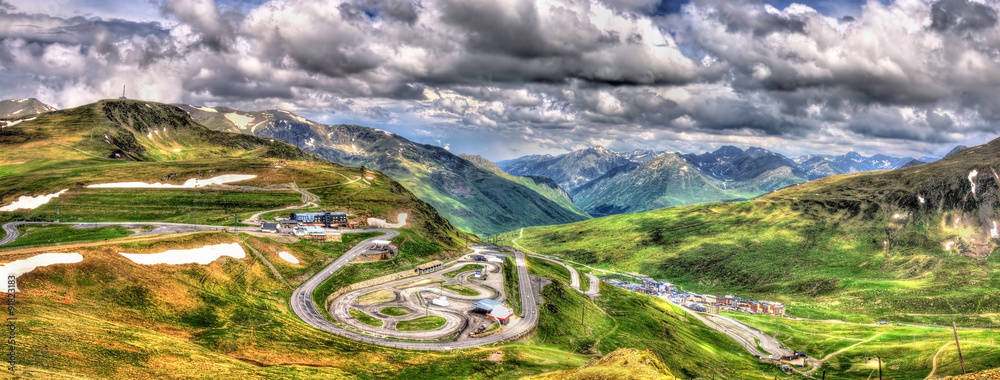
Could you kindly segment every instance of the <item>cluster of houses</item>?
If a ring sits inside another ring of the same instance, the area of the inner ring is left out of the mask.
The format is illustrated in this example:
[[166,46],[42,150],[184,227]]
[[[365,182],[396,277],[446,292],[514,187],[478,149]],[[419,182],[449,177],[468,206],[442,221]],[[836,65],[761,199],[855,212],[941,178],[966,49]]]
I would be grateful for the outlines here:
[[633,276],[637,282],[623,281],[617,279],[602,277],[602,281],[614,286],[632,291],[659,297],[692,310],[717,314],[724,310],[742,311],[753,314],[765,314],[781,316],[785,315],[785,306],[778,302],[743,299],[735,295],[715,296],[715,295],[680,292],[674,285],[664,281],[657,281],[651,278],[643,276]]

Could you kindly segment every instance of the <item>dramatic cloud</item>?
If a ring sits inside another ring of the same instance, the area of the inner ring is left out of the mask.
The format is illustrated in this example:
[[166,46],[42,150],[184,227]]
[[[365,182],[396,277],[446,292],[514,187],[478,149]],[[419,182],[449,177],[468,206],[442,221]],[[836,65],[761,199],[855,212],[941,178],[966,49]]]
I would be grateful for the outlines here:
[[645,0],[278,0],[264,1],[162,0],[158,2],[123,2],[100,7],[60,0],[53,7],[23,0],[0,0],[0,98],[33,96],[63,108],[114,96],[127,84],[129,96],[158,101],[218,105],[249,109],[284,108],[328,123],[349,122],[389,129],[408,137],[498,159],[529,153],[556,152],[598,144],[623,151],[638,148],[704,150],[723,144],[756,145],[790,154],[860,150],[868,154],[941,154],[957,144],[979,144],[1000,134],[1000,30],[997,25],[997,3],[967,0],[843,2],[816,0],[803,3],[730,0],[661,1]]

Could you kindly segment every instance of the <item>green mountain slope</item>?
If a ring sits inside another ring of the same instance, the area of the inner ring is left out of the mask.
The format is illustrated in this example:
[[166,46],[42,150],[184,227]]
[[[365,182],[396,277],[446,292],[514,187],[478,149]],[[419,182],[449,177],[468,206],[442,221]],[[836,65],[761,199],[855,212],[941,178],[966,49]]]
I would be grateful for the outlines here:
[[285,111],[244,112],[182,105],[199,122],[206,125],[215,125],[224,130],[239,130],[247,134],[287,141],[332,162],[348,166],[363,166],[381,171],[402,184],[421,199],[433,205],[436,210],[460,229],[481,234],[493,234],[524,226],[557,224],[583,220],[589,217],[572,204],[552,195],[551,191],[540,195],[536,182],[504,176],[478,166],[439,147],[415,143],[389,132],[353,125],[322,125]]
[[786,188],[753,201],[735,203],[677,207],[636,214],[607,217],[567,225],[525,229],[520,244],[532,250],[605,267],[636,271],[670,280],[696,292],[729,293],[788,301],[790,314],[853,318],[863,315],[904,320],[967,318],[978,323],[988,323],[1000,309],[1000,298],[994,290],[1000,286],[1000,256],[996,255],[1000,176],[1000,139],[966,150],[940,161],[903,169],[831,177]]
[[[302,188],[315,188],[321,208],[344,210],[363,221],[369,216],[394,219],[398,212],[409,212],[411,228],[445,247],[458,247],[458,232],[429,205],[419,200],[399,184],[379,173],[370,171],[371,180],[357,182],[359,170],[326,162],[283,141],[210,130],[192,120],[183,110],[171,105],[131,100],[105,100],[93,104],[48,113],[0,131],[0,207],[8,205],[21,196],[36,196],[68,190],[37,209],[0,212],[0,221],[32,219],[47,221],[130,221],[190,222],[230,225],[259,211],[301,203],[301,195],[292,190],[290,183]],[[191,178],[203,179],[224,174],[249,174],[258,177],[238,184],[253,187],[245,191],[236,187],[182,190],[174,189],[112,189],[90,188],[86,185],[113,182],[136,182],[180,184]]]
[[646,211],[672,206],[712,202],[741,200],[755,197],[779,188],[801,182],[801,178],[785,165],[761,172],[740,181],[723,181],[703,174],[701,170],[674,154],[664,154],[643,163],[629,163],[611,170],[607,173],[573,190],[572,196],[575,203],[593,216],[597,216]]
[[14,99],[0,100],[0,119],[19,119],[26,118],[38,114],[56,110],[55,108],[43,103],[35,98],[26,98],[24,99]]

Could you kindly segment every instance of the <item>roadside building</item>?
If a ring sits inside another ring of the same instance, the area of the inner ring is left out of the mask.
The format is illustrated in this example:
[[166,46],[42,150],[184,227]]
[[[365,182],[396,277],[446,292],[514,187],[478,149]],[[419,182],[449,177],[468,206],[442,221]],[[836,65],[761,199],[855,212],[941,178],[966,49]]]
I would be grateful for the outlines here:
[[719,305],[715,304],[706,304],[705,306],[704,304],[705,311],[712,314],[719,314],[723,308]]
[[716,297],[713,295],[703,295],[703,302],[707,304],[716,304],[717,302]]
[[420,274],[424,274],[436,271],[442,268],[443,264],[440,260],[436,260],[420,265],[415,268],[415,272]]
[[491,256],[489,257],[488,257],[486,261],[489,263],[493,263],[502,264],[503,262],[503,260],[499,258]]
[[473,304],[474,307],[487,313],[497,306],[501,306],[504,304],[489,298],[483,299],[478,301]]
[[299,221],[292,219],[284,219],[279,221],[280,227],[285,228],[292,228],[299,225]]
[[316,226],[299,226],[294,228],[293,233],[297,236],[318,236],[327,234],[325,228]]
[[289,218],[302,224],[317,225],[321,225],[329,228],[348,227],[349,223],[347,215],[345,212],[330,212],[324,211],[320,212],[292,213]]
[[273,233],[277,233],[279,227],[278,223],[264,222],[262,225],[261,230],[262,232]]
[[513,312],[511,309],[505,306],[496,306],[486,315],[490,318],[495,320],[501,324],[506,324],[509,320]]

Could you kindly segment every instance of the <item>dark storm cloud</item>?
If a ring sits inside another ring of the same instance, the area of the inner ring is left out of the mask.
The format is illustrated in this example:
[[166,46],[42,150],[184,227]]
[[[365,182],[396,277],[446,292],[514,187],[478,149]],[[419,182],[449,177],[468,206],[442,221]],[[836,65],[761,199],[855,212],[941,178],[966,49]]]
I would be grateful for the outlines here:
[[286,108],[316,115],[330,110],[361,119],[426,126],[429,135],[446,142],[449,128],[520,136],[521,146],[568,147],[613,140],[661,148],[679,138],[692,147],[701,139],[740,138],[744,145],[809,140],[844,146],[862,139],[874,145],[954,142],[962,136],[991,134],[1000,120],[1000,53],[1000,38],[994,6],[962,0],[881,2],[817,2],[823,13],[792,1],[769,4],[747,0],[509,0],[339,0],[334,3],[312,0],[235,3],[229,0],[164,0],[151,7],[165,18],[162,23],[20,14],[0,0],[0,80],[5,92],[59,94],[58,104],[73,105],[117,92],[123,82],[146,92],[136,95],[171,102],[205,102],[263,108]]
[[971,2],[967,0],[942,0],[933,4],[931,8],[931,17],[932,21],[931,28],[939,31],[954,30],[959,32],[989,28],[993,28],[997,23],[997,11],[987,5]]
[[711,16],[716,18],[718,22],[726,26],[727,31],[731,33],[751,33],[756,36],[764,36],[774,33],[804,33],[805,22],[793,15],[779,15],[763,11],[764,1],[744,0],[699,0],[699,6],[710,6],[713,10]]

